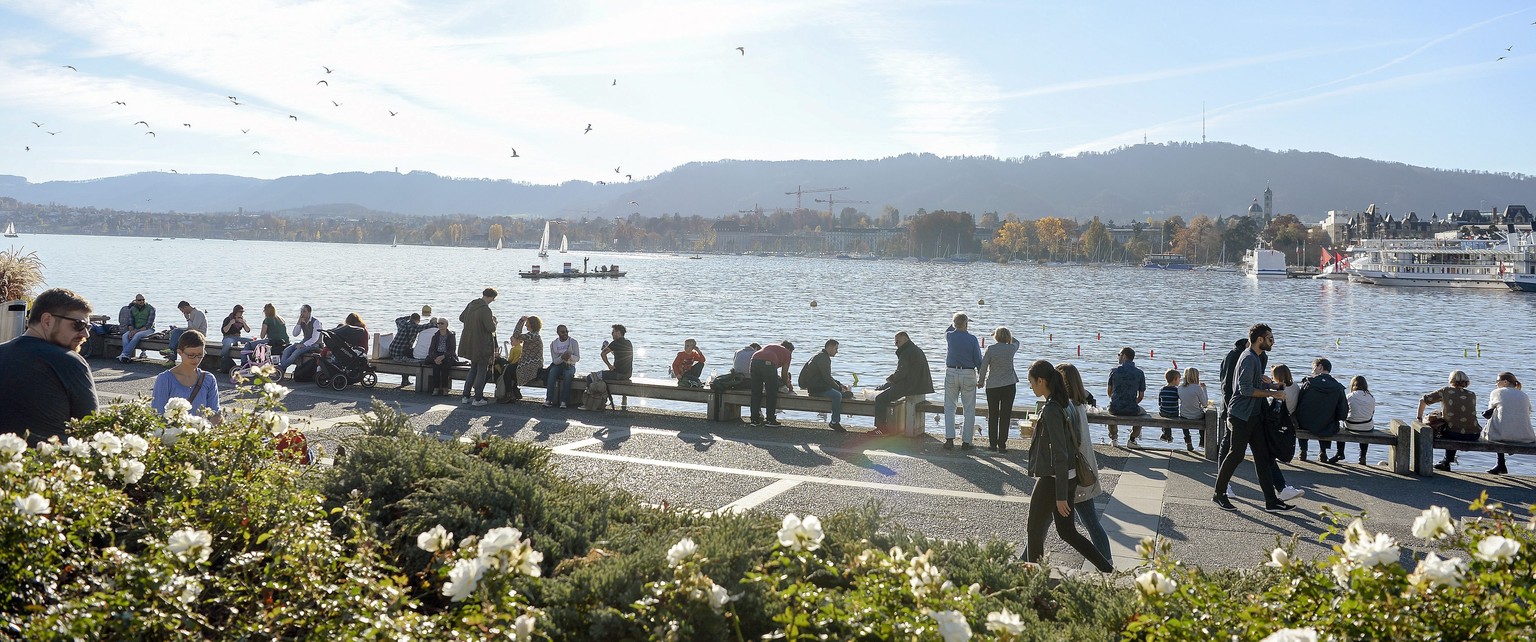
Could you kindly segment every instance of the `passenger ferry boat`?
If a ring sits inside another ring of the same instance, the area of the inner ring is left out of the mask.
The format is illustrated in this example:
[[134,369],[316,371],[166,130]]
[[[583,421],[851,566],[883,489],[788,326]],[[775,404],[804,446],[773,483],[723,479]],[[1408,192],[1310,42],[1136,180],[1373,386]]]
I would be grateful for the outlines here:
[[1462,238],[1463,231],[1454,238],[1408,239],[1367,239],[1352,247],[1349,271],[1353,281],[1386,286],[1485,288],[1515,288],[1504,277],[1529,271],[1519,268],[1536,260],[1536,250],[1529,233],[1485,232],[1483,238]]
[[1185,256],[1179,253],[1154,253],[1146,256],[1142,267],[1148,269],[1181,270],[1188,270],[1193,268]]
[[1247,276],[1259,279],[1284,279],[1288,277],[1284,252],[1263,247],[1248,250],[1244,255],[1242,262],[1242,272]]

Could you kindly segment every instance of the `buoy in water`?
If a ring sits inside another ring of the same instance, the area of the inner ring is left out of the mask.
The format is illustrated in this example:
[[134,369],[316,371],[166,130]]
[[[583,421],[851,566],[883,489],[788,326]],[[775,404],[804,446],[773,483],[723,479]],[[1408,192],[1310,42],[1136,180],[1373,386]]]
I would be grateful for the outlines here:
[[1206,351],[1207,350],[1207,346],[1206,342],[1202,342],[1202,351]]
[[985,305],[985,303],[984,299],[978,299],[978,305]]
[[1102,340],[1102,333],[1101,331],[1096,333],[1096,340]]
[[1155,358],[1155,349],[1151,350],[1149,350],[1149,358]]
[[1468,350],[1464,348],[1464,359],[1469,357],[1469,352]]
[[812,300],[810,303],[810,307],[815,308],[818,304],[816,300]]
[[1048,342],[1053,342],[1053,332],[1052,334],[1048,334]]
[[1172,366],[1174,370],[1178,370],[1179,368],[1176,360],[1172,360]]
[[1081,346],[1079,343],[1076,350],[1077,356],[1081,357]]
[[1480,342],[1476,344],[1476,355],[1480,360],[1481,356],[1481,347]]

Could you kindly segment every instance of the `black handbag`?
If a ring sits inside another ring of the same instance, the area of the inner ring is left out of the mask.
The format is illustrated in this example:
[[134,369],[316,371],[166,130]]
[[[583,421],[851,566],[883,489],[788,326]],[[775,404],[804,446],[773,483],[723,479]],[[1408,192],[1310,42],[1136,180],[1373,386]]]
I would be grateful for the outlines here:
[[1264,435],[1271,452],[1275,459],[1284,463],[1290,463],[1295,456],[1297,443],[1296,429],[1294,421],[1283,399],[1271,399],[1268,406],[1264,411],[1263,419]]

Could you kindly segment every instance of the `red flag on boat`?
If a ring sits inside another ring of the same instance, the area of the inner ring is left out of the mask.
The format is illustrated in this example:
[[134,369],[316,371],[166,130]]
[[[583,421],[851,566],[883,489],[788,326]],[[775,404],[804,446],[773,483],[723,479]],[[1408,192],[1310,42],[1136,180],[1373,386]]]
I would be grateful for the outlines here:
[[1332,262],[1332,257],[1329,251],[1325,248],[1321,248],[1320,268],[1325,267]]

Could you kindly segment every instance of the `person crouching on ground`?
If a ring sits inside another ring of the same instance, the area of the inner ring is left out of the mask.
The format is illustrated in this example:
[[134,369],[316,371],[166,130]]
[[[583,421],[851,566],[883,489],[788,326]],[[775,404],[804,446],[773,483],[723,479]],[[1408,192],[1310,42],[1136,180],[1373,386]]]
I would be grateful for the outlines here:
[[1026,372],[1033,394],[1046,400],[1036,424],[1036,432],[1031,444],[1029,460],[1029,475],[1038,479],[1031,495],[1028,512],[1025,562],[1038,563],[1044,554],[1044,541],[1047,529],[1054,523],[1058,535],[1098,569],[1106,573],[1114,571],[1112,562],[1101,553],[1088,538],[1077,531],[1073,523],[1073,493],[1076,486],[1076,461],[1079,456],[1071,431],[1075,429],[1068,417],[1067,408],[1070,402],[1062,375],[1046,360],[1038,360]]

